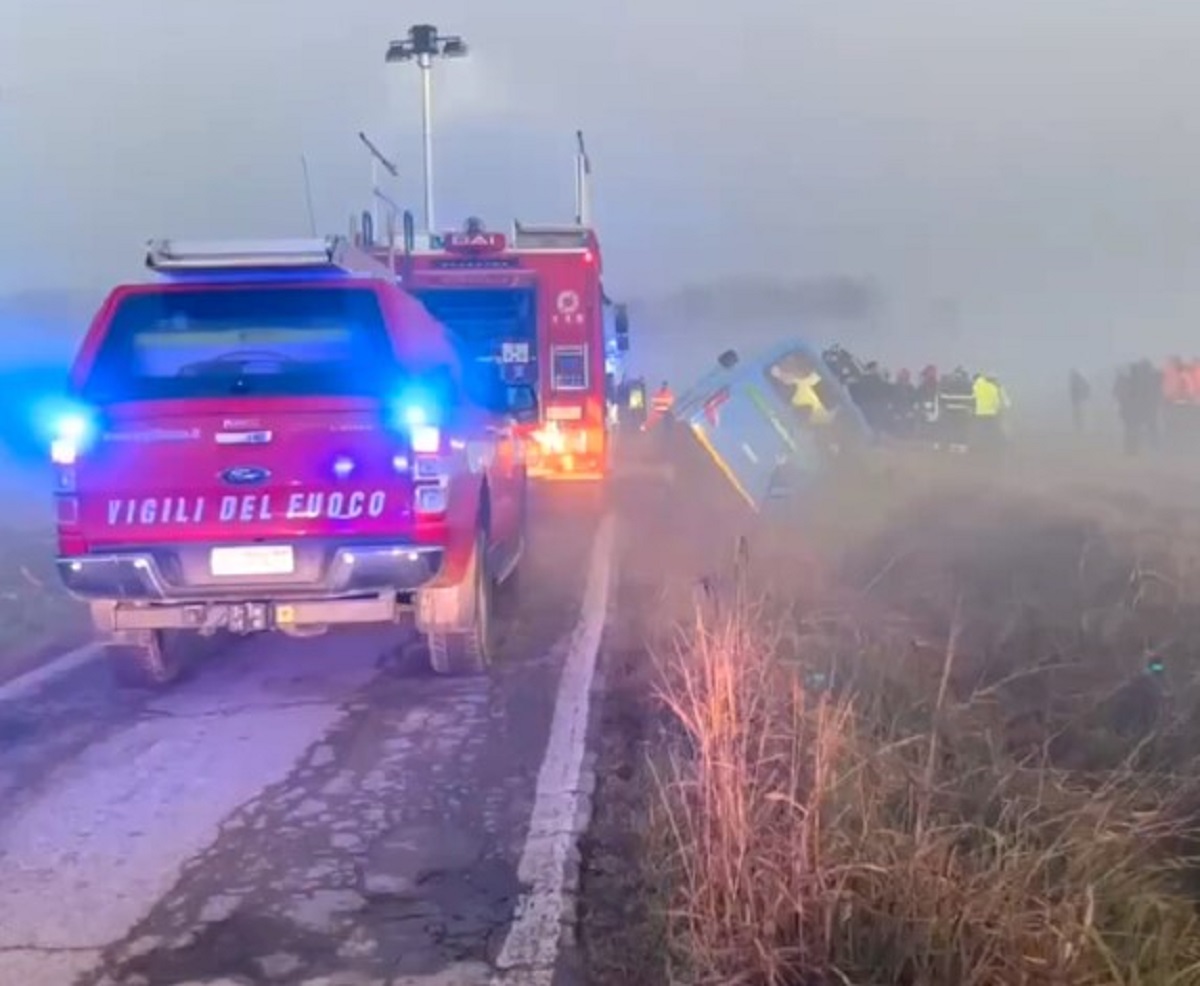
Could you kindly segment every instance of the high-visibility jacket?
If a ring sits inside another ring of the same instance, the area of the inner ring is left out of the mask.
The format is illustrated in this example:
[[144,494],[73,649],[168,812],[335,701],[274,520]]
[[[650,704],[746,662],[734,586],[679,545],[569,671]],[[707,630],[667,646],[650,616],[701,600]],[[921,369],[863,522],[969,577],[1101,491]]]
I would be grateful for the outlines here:
[[1007,398],[1001,386],[995,381],[980,375],[973,383],[973,392],[975,404],[974,412],[976,417],[996,417],[1007,407]]
[[794,389],[791,401],[795,408],[810,410],[809,418],[812,423],[819,424],[828,423],[832,417],[816,391],[816,387],[821,381],[820,375],[814,372],[803,377],[790,379],[788,382],[792,384]]
[[1193,403],[1200,403],[1200,364],[1192,362],[1188,365],[1185,380],[1185,399]]
[[663,414],[669,411],[673,407],[674,401],[674,396],[669,388],[660,388],[654,395],[651,401],[651,409],[656,414]]
[[674,403],[674,396],[669,388],[664,387],[655,392],[650,402],[650,409],[645,426],[649,428],[654,426],[669,413]]

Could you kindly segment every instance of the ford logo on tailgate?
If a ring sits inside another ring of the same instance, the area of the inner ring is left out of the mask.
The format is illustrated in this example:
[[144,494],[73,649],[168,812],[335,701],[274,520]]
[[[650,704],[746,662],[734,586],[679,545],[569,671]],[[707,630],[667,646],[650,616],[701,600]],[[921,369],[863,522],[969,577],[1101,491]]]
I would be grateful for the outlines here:
[[265,482],[271,475],[268,469],[257,467],[247,466],[243,467],[235,467],[225,470],[220,474],[222,479],[229,484],[242,486],[259,484]]

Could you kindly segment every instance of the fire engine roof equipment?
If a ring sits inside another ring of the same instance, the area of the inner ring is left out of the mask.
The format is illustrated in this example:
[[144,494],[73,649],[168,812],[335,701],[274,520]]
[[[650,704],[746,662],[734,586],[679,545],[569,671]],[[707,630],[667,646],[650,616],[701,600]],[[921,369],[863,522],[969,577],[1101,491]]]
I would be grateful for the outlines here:
[[524,225],[519,222],[513,222],[513,244],[516,249],[559,250],[586,250],[594,247],[594,235],[587,228],[571,225]]

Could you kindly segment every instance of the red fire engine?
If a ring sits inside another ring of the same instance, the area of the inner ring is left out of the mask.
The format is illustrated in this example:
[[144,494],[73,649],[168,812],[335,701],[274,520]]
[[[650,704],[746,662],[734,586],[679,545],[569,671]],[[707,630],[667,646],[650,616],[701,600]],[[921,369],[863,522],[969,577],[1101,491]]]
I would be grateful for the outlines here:
[[500,380],[513,385],[534,386],[539,400],[538,422],[521,427],[530,477],[565,479],[602,479],[610,467],[609,405],[615,398],[615,372],[610,373],[605,324],[615,323],[614,352],[628,349],[628,321],[621,310],[615,319],[604,317],[611,304],[603,291],[601,250],[589,216],[589,165],[580,132],[576,160],[576,216],[573,224],[532,226],[515,222],[510,234],[488,231],[478,219],[469,219],[461,232],[415,232],[411,213],[405,212],[402,245],[394,225],[400,210],[384,198],[392,208],[382,245],[374,240],[375,224],[370,212],[352,221],[355,239],[387,257],[405,290],[420,299],[436,319],[458,336],[474,359],[473,371],[483,391]]
[[470,221],[465,231],[417,238],[413,250],[395,257],[400,283],[452,331],[468,341],[482,376],[499,374],[505,383],[535,386],[539,397],[540,421],[526,428],[528,472],[534,477],[596,479],[607,474],[609,450],[601,256],[595,232],[583,226],[524,226],[516,222],[510,235],[485,231],[479,221]]

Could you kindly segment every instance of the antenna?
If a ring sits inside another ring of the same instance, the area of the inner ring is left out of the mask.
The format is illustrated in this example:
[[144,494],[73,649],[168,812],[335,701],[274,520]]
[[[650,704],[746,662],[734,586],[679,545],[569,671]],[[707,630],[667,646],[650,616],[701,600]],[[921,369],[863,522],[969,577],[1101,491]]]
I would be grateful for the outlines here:
[[379,168],[383,167],[392,178],[398,178],[399,174],[398,168],[394,162],[387,158],[363,131],[359,131],[358,136],[361,142],[367,149],[371,157],[371,174],[372,192],[371,213],[373,230],[378,230],[386,224],[380,222],[379,218],[378,205],[381,200],[394,211],[397,209],[396,204],[381,190],[379,179]]
[[590,181],[591,169],[590,160],[587,153],[582,130],[576,130],[577,145],[575,174],[576,178],[576,224],[585,227],[591,227]]
[[302,152],[300,158],[302,169],[306,202],[311,234],[317,236],[317,227],[311,189],[311,185],[308,165],[306,157]]

